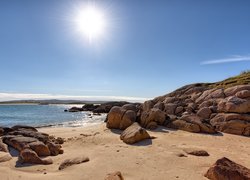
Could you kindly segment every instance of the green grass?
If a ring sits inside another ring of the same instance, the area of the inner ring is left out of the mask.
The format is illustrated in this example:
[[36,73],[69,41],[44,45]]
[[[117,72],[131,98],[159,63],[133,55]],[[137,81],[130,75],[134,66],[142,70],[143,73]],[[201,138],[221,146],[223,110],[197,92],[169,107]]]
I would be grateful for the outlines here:
[[244,71],[239,75],[232,77],[229,78],[219,82],[213,83],[209,85],[208,86],[208,87],[213,88],[226,88],[238,85],[245,85],[250,84],[250,71],[248,70],[249,71]]

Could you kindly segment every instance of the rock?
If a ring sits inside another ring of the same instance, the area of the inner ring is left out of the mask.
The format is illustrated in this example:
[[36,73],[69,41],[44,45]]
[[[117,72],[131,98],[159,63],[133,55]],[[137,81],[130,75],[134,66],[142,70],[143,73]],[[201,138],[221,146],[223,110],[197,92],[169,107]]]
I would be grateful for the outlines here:
[[171,128],[183,130],[185,131],[197,133],[200,132],[200,129],[199,125],[193,123],[187,122],[188,121],[178,119],[178,120],[173,121],[169,126]]
[[224,157],[220,159],[216,161],[216,162],[213,166],[209,168],[205,175],[205,177],[206,177],[211,180],[249,180],[250,178],[250,169],[247,168],[242,166]]
[[53,163],[52,159],[42,159],[39,157],[38,156],[36,152],[31,150],[32,149],[25,149],[20,152],[20,157],[19,155],[21,163],[39,164],[41,164],[46,165],[51,164]]
[[232,96],[236,95],[237,92],[244,90],[250,90],[250,85],[239,85],[235,86],[225,89],[224,94],[225,92],[226,97]]
[[62,170],[68,167],[76,164],[80,164],[86,162],[90,161],[89,160],[89,158],[84,156],[80,157],[78,157],[70,159],[67,159],[65,160],[60,164],[58,169],[61,170]]
[[39,131],[35,128],[31,126],[19,125],[15,125],[17,126],[14,126],[10,129],[13,129],[15,131],[16,130],[20,130],[18,131],[23,130],[27,130],[37,132]]
[[240,91],[236,93],[236,97],[244,99],[246,98],[250,98],[250,90],[244,90]]
[[175,114],[175,111],[178,105],[173,103],[167,103],[169,104],[165,104],[165,106],[164,111],[168,114]]
[[214,127],[210,124],[202,119],[202,118],[196,115],[184,115],[179,119],[184,120],[190,123],[198,125],[200,130],[199,132],[204,133],[208,133],[212,134],[217,133]]
[[0,127],[0,136],[4,135],[4,129]]
[[86,104],[82,107],[82,111],[92,111],[101,106],[99,105],[90,104]]
[[108,115],[107,125],[106,123],[107,128],[111,128],[124,130],[125,129],[130,126],[134,121],[135,123],[136,118],[136,114],[135,112],[131,110],[127,110],[120,107],[114,106],[110,111]]
[[205,101],[210,99],[223,98],[225,97],[225,95],[223,91],[223,89],[210,89],[205,91],[204,91],[201,96],[197,99],[196,100],[195,102],[198,104],[199,104]]
[[29,143],[37,142],[38,140],[34,138],[30,137],[16,136],[6,135],[8,136],[3,136],[3,142],[12,147],[18,150],[19,151],[21,151],[26,148],[29,147]]
[[59,154],[63,154],[63,150],[61,149],[61,145],[53,143],[54,142],[49,142],[48,144],[47,142],[48,149],[49,147],[50,155],[55,156]]
[[34,130],[19,129],[20,130],[15,130],[8,133],[8,135],[21,135],[25,137],[29,137],[34,138],[45,143],[49,141],[49,135],[45,133],[38,132],[32,131]]
[[126,110],[131,110],[135,112],[137,111],[137,109],[135,104],[126,104],[121,107]]
[[162,111],[163,111],[165,106],[164,107],[164,103],[160,102],[156,104],[152,107],[158,109]]
[[141,118],[140,123],[142,127],[149,129],[153,129],[157,127],[157,125],[163,125],[165,122],[167,118],[166,114],[164,114],[166,113],[162,111],[159,109],[153,108],[149,111],[145,111],[141,114]]
[[73,107],[69,109],[68,112],[79,112],[83,111],[83,108],[79,107]]
[[3,162],[5,162],[11,160],[12,158],[9,153],[0,151],[0,163]]
[[8,147],[5,143],[4,144],[0,138],[0,151],[5,152],[9,152]]
[[63,144],[65,141],[63,138],[59,137],[58,137],[53,141],[57,144]]
[[217,131],[219,131],[232,134],[242,135],[246,136],[250,136],[250,115],[246,114],[228,113],[218,113],[215,117],[210,120],[211,125],[214,126]]
[[198,106],[194,103],[189,103],[186,108],[186,112],[189,112],[187,113],[192,114],[195,110],[197,107]]
[[107,177],[106,175],[105,180],[124,180],[124,179],[120,171],[118,171],[111,173],[107,174]]
[[131,110],[127,110],[124,114],[120,123],[120,125],[119,129],[123,130],[130,126],[132,123],[136,121],[136,114],[135,112]]
[[184,151],[188,154],[196,156],[209,156],[208,152],[204,150],[194,149],[184,149]]
[[147,100],[149,101],[145,101],[142,106],[143,111],[148,111],[153,108],[154,104],[155,103],[151,100]]
[[242,113],[250,113],[250,100],[243,99],[233,96],[228,98],[227,98],[219,102],[218,107],[218,111],[220,112],[224,112],[231,113],[229,112]]
[[211,109],[209,107],[205,107],[200,109],[199,110],[197,113],[197,115],[205,119],[209,119],[209,118],[212,113]]
[[111,109],[112,108],[115,106],[121,107],[126,104],[130,104],[128,102],[122,101],[120,102],[109,102],[101,104],[101,105],[94,110],[93,109],[93,113],[109,113],[109,112]]
[[46,146],[43,142],[39,141],[35,141],[37,142],[33,142],[28,144],[31,149],[36,152],[38,156],[49,156],[51,154],[49,149],[47,145]]
[[184,109],[182,106],[178,106],[175,110],[175,114],[178,115],[182,113]]
[[136,122],[134,123],[123,131],[120,137],[120,139],[124,142],[128,144],[133,144],[137,142],[141,141],[145,139],[150,139],[150,136],[145,129],[144,129]]
[[213,102],[208,100],[209,101],[204,101],[200,104],[198,108],[201,109],[205,107],[208,107],[213,105]]

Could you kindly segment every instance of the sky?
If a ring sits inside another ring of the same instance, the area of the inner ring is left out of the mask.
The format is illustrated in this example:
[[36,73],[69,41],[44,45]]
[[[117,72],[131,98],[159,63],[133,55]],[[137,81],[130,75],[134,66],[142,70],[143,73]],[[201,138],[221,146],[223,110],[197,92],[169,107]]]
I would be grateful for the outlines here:
[[[250,70],[250,50],[249,46],[250,38],[250,1],[246,0],[163,0],[103,0],[99,1],[61,0],[0,0],[0,100],[45,98],[78,99],[115,99],[141,101],[165,94],[187,84],[198,82],[215,82],[239,74],[242,70]],[[96,7],[101,12],[106,24],[102,30],[102,34],[90,41],[83,32],[79,32],[74,20],[78,12],[84,12],[89,5]]]

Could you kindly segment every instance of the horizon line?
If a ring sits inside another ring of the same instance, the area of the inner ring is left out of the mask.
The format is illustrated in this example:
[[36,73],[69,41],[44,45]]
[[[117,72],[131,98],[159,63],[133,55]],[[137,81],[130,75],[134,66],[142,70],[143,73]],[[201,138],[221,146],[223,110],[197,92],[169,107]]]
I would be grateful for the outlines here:
[[8,101],[23,100],[54,100],[52,99],[61,100],[70,100],[89,101],[122,101],[139,102],[143,102],[152,98],[139,97],[129,96],[88,96],[72,95],[52,94],[32,93],[10,93],[0,92],[0,102]]

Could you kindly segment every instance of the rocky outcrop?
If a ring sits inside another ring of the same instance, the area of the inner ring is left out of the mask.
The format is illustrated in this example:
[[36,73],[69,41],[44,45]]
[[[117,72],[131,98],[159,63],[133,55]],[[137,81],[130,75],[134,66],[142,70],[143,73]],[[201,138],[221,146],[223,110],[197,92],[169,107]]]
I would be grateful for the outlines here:
[[[130,110],[136,112],[136,120],[143,128],[150,129],[155,129],[158,125],[181,130],[198,133],[205,133],[214,134],[218,132],[218,131],[228,133],[247,136],[250,136],[250,122],[249,118],[250,114],[250,73],[248,72],[235,77],[232,77],[223,81],[215,83],[198,83],[184,86],[170,93],[144,102],[141,106],[137,106],[137,110],[131,109]],[[109,128],[114,128],[123,129],[134,121],[127,121],[126,126],[120,127],[120,123],[125,111],[117,108],[108,113],[113,121],[106,126]]]
[[[85,104],[84,106],[80,107],[73,107],[67,110],[64,111],[67,112],[75,112],[88,111],[92,111],[94,113],[108,113],[111,109],[112,107],[116,106],[120,107],[131,103],[123,101],[117,102],[113,101],[115,102],[109,102],[98,105],[92,104]],[[140,104],[138,104],[138,103],[134,103],[135,106]]]
[[0,141],[0,151],[3,151],[8,152],[8,150],[7,145],[11,147],[12,147],[20,152],[20,158],[21,162],[25,163],[38,164],[49,164],[53,162],[50,160],[44,160],[39,157],[59,155],[63,153],[62,147],[61,147],[60,143],[64,143],[62,138],[56,138],[45,133],[38,132],[34,127],[26,126],[15,126],[11,128],[3,128],[4,130],[4,136],[1,137],[2,141]]
[[211,180],[249,180],[250,178],[250,169],[249,169],[238,164],[224,157],[216,161],[216,163],[211,167],[209,169],[204,176]]
[[89,160],[89,158],[85,156],[81,156],[83,157],[78,157],[70,159],[67,159],[65,160],[60,164],[58,169],[61,170],[62,170],[70,166],[77,164],[82,164],[80,163],[88,162]]
[[134,123],[122,132],[121,137],[120,135],[120,139],[124,142],[128,144],[133,144],[137,142],[141,141],[145,139],[150,139],[150,136],[145,129],[144,129],[136,122]]
[[118,171],[111,173],[107,174],[107,175],[104,180],[124,180],[124,179],[120,171]]
[[[171,128],[198,133],[208,133],[213,134],[219,131],[234,134],[250,136],[250,122],[249,118],[250,108],[250,99],[249,95],[250,89],[250,85],[243,85],[227,88],[212,88],[206,84],[194,84],[185,86],[173,92],[163,96],[158,97],[152,100],[146,101],[141,107],[139,124],[140,123],[142,127],[150,129],[155,128],[159,125],[163,125]],[[161,115],[155,118],[152,112],[156,112]],[[165,120],[163,120],[165,115]]]

